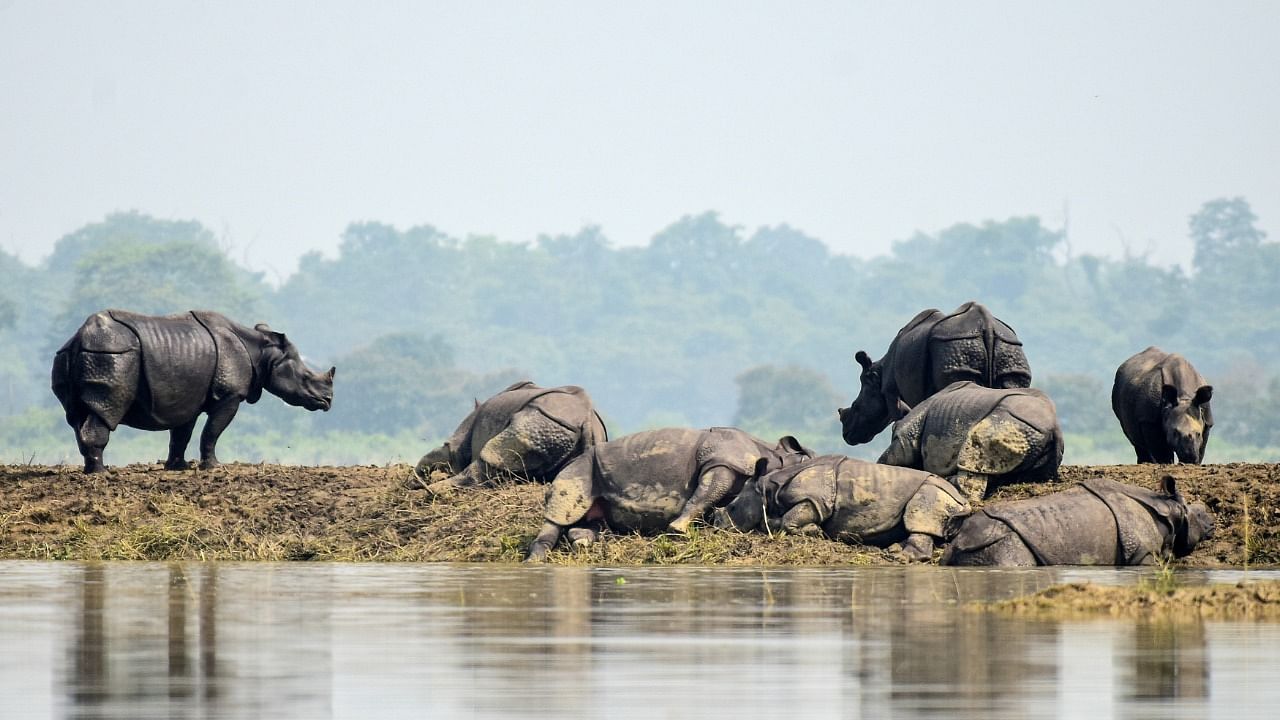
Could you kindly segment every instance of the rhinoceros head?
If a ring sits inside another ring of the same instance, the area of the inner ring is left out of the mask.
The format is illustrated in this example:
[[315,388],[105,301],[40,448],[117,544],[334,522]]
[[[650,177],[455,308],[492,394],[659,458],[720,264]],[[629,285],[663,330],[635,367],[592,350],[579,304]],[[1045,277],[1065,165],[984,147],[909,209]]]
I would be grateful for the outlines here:
[[846,444],[855,445],[869,442],[888,425],[891,419],[889,408],[882,390],[882,361],[872,362],[866,352],[858,351],[855,355],[855,359],[862,369],[860,375],[860,392],[848,408],[840,408],[838,412],[842,427],[842,434]]
[[336,368],[331,367],[327,373],[317,373],[306,366],[295,347],[284,334],[272,331],[263,323],[254,327],[262,334],[262,366],[265,372],[263,387],[289,404],[311,410],[330,410],[333,398],[333,384]]
[[1166,475],[1161,479],[1160,490],[1175,501],[1175,507],[1185,510],[1181,516],[1168,518],[1174,527],[1173,550],[1175,556],[1180,557],[1190,554],[1199,543],[1211,537],[1215,528],[1215,521],[1207,506],[1200,502],[1186,503],[1179,491],[1172,476]]
[[1212,396],[1212,386],[1202,385],[1190,396],[1183,395],[1174,385],[1164,385],[1162,391],[1162,423],[1168,443],[1182,463],[1197,464],[1202,462],[1209,434],[1213,421],[1209,403]]

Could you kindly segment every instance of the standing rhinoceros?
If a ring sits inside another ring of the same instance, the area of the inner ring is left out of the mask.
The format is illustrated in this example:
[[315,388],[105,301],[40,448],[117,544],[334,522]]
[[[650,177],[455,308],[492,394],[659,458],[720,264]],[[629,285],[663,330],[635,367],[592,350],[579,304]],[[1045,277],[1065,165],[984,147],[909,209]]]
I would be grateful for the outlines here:
[[[772,447],[741,430],[730,428],[692,429],[668,428],[640,432],[590,447],[558,473],[546,490],[545,523],[529,548],[527,560],[543,560],[547,552],[556,545],[564,529],[585,530],[584,525],[603,518],[614,530],[648,532],[671,529],[682,533],[709,508],[728,499],[749,482],[774,469],[812,456],[790,435]],[[574,541],[589,541],[595,533],[589,531]]]
[[1027,388],[995,389],[964,381],[949,385],[920,403],[895,424],[891,444],[878,459],[880,463],[920,469],[948,478],[974,501],[983,499],[991,482],[1001,484],[1047,480],[1056,475],[1064,450],[1062,435],[1053,402],[1040,390]]
[[541,388],[528,380],[514,384],[476,406],[444,444],[424,455],[415,468],[416,477],[424,483],[434,469],[449,472],[450,477],[427,486],[428,491],[439,494],[458,488],[489,483],[495,471],[537,482],[547,482],[570,460],[589,447],[607,440],[607,430],[585,390],[576,386]]
[[971,300],[947,315],[936,309],[922,311],[900,330],[881,359],[873,363],[864,351],[858,351],[854,357],[861,367],[859,394],[849,407],[839,410],[843,437],[850,446],[869,442],[892,421],[901,418],[898,400],[911,407],[955,381],[972,380],[983,386],[998,388],[1029,387],[1031,372],[1020,342],[1012,329],[989,312],[985,306]]
[[959,490],[938,476],[917,470],[868,462],[840,455],[825,455],[773,471],[748,484],[725,508],[714,510],[716,526],[747,531],[767,528],[799,533],[815,527],[834,540],[885,547],[901,541],[903,553],[911,560],[928,560],[936,543],[946,542],[957,530],[961,521],[972,509]]
[[1103,479],[1091,479],[1067,490],[1022,500],[988,505],[968,518],[944,554],[941,564],[1021,566],[1048,565],[1142,565],[1189,554],[1199,542],[1211,536],[1215,521],[1202,503],[1187,503],[1179,493],[1173,477],[1163,477],[1159,492]]
[[1213,390],[1185,357],[1175,353],[1167,353],[1153,346],[1126,360],[1117,370],[1112,392],[1112,406],[1125,434],[1135,449],[1138,463],[1173,463],[1175,455],[1182,463],[1197,464],[1202,462],[1213,421],[1210,405]]
[[108,310],[93,314],[55,354],[52,371],[52,390],[63,406],[68,424],[74,428],[87,473],[104,470],[102,454],[111,432],[120,424],[147,430],[171,430],[166,469],[186,468],[184,454],[200,412],[208,414],[200,439],[201,467],[216,467],[215,443],[235,415],[241,402],[256,403],[264,389],[293,405],[312,410],[328,410],[332,404],[334,369],[322,374],[309,370],[284,334],[271,331],[264,323],[248,329],[213,311],[195,311],[163,317],[142,315],[120,310]]

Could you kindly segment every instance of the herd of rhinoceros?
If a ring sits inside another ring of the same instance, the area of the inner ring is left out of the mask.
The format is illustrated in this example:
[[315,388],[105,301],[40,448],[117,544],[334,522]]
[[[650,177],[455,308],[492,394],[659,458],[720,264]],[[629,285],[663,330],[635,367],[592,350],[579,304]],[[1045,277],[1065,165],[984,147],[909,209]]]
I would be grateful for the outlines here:
[[[603,527],[626,532],[686,531],[695,520],[742,531],[821,533],[833,539],[896,548],[909,559],[928,560],[940,546],[944,565],[1143,564],[1188,553],[1214,529],[1205,505],[1186,502],[1168,476],[1157,491],[1100,479],[1028,499],[972,507],[999,485],[1055,479],[1063,454],[1063,438],[1052,399],[1030,386],[1032,373],[1016,333],[979,303],[969,302],[949,314],[927,309],[901,329],[879,361],[857,351],[861,390],[849,407],[838,410],[844,438],[851,446],[868,442],[893,422],[892,440],[876,464],[836,454],[817,456],[790,435],[772,445],[735,428],[647,430],[611,440],[587,392],[575,386],[545,388],[522,381],[477,404],[449,439],[418,461],[411,485],[440,498],[510,477],[547,484],[543,527],[530,544],[528,560],[542,560],[565,536],[574,545],[594,543]],[[257,402],[264,389],[297,407],[330,409],[335,369],[320,374],[308,368],[289,339],[261,324],[249,329],[211,311],[156,317],[109,309],[91,316],[54,356],[52,386],[74,431],[86,472],[103,471],[103,450],[117,425],[171,432],[166,469],[181,469],[198,414],[208,414],[200,439],[201,468],[215,466],[215,444],[243,401]],[[1140,462],[1201,463],[1212,424],[1210,387],[1185,358],[1150,347],[1119,365],[1112,393],[1112,407]]]

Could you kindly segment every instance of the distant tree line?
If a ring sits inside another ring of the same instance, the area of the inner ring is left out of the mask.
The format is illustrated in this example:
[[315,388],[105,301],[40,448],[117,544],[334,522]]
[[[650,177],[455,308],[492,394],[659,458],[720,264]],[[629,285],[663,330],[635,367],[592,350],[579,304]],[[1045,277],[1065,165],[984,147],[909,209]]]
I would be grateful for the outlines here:
[[[1029,216],[961,225],[895,242],[889,254],[867,260],[831,253],[822,242],[786,225],[744,231],[709,213],[680,218],[642,247],[614,247],[597,227],[516,244],[485,237],[456,238],[428,225],[403,230],[373,221],[350,225],[335,257],[306,254],[295,273],[277,287],[233,261],[212,232],[197,222],[161,220],[135,212],[113,214],[59,239],[50,257],[33,267],[0,250],[0,459],[74,457],[74,443],[47,385],[50,357],[86,316],[107,306],[162,314],[196,308],[216,309],[249,324],[263,320],[287,334],[316,367],[338,366],[334,411],[315,415],[287,409],[271,398],[242,414],[223,441],[242,458],[369,463],[394,446],[404,460],[449,433],[474,402],[525,376],[545,385],[576,384],[588,388],[615,434],[656,426],[734,424],[764,435],[791,433],[818,449],[876,456],[884,441],[850,451],[840,440],[836,412],[856,391],[855,349],[879,357],[899,328],[923,307],[951,310],[968,299],[981,300],[1021,336],[1038,385],[1055,398],[1068,437],[1068,462],[1131,460],[1109,406],[1110,381],[1119,362],[1151,344],[1186,354],[1214,384],[1217,428],[1209,449],[1210,461],[1275,457],[1280,439],[1280,243],[1268,242],[1244,198],[1206,202],[1189,220],[1195,255],[1190,267],[1162,266],[1147,256],[1070,255],[1062,233]],[[147,460],[163,454],[163,438],[136,440]]]

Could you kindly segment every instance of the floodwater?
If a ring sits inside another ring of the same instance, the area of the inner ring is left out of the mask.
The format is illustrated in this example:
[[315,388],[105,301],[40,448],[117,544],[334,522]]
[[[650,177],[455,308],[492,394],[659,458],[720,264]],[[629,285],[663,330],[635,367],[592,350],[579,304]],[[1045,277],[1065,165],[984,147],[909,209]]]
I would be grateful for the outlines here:
[[[1213,622],[1181,624],[1124,620],[1029,621],[964,609],[968,601],[1009,597],[1069,579],[1132,584],[1141,571],[1085,569],[1010,571],[933,568],[745,569],[662,567],[616,569],[477,565],[197,563],[51,563],[0,561],[0,717],[234,718],[517,718],[540,717],[691,718],[943,717],[948,718],[1275,718],[1280,707],[1280,624]],[[1238,572],[1184,573],[1183,582],[1236,581]],[[1250,577],[1277,579],[1280,571],[1250,572]]]

